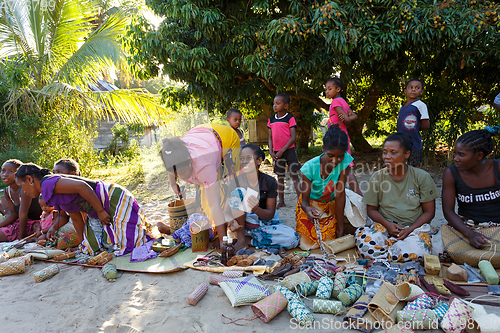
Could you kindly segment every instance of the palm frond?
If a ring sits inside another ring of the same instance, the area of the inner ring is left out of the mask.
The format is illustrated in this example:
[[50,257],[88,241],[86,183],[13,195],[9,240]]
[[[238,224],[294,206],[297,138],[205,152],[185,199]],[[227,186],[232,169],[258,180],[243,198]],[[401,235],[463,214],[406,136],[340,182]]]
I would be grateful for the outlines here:
[[144,90],[138,89],[120,89],[118,90],[102,92],[93,92],[87,93],[95,100],[108,110],[114,110],[112,117],[116,114],[117,117],[127,122],[136,123],[141,123],[145,125],[160,124],[164,122],[168,114],[168,110],[159,104],[159,100],[158,96],[153,95]]
[[86,38],[92,31],[92,21],[97,7],[91,2],[82,3],[76,0],[54,0],[55,5],[53,10],[49,12],[49,22],[47,34],[50,36],[48,49],[50,53],[49,65],[53,72],[58,72],[64,64],[77,50],[79,45],[83,44]]
[[45,86],[42,90],[16,89],[11,91],[7,105],[6,103],[7,115],[16,116],[19,109],[27,113],[33,113],[41,111],[40,105],[47,103],[51,106],[66,107],[79,106],[80,114],[76,114],[77,117],[85,121],[99,119],[120,119],[132,123],[141,123],[145,125],[159,124],[163,122],[168,113],[167,109],[159,105],[158,101],[158,97],[142,90],[138,89],[90,92],[82,91],[65,83],[54,83]]
[[29,29],[29,16],[28,7],[22,5],[26,2],[32,1],[31,0],[15,2],[14,4],[8,0],[0,0],[0,57],[19,55],[22,55],[28,59],[32,57],[33,53],[33,46],[34,42],[33,37]]
[[83,44],[79,48],[66,62],[53,79],[77,86],[84,86],[86,82],[93,79],[97,79],[102,69],[113,67],[119,61],[122,54],[121,44],[118,42],[119,37],[124,31],[129,20],[128,11],[121,10],[109,16],[105,22],[96,30],[90,34]]

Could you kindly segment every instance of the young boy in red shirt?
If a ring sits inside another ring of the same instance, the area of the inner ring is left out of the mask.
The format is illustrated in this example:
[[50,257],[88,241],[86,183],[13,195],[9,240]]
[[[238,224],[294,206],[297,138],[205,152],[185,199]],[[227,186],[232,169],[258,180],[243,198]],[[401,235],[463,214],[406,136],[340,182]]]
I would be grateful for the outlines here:
[[278,176],[278,196],[279,200],[277,208],[285,207],[284,192],[284,182],[286,170],[286,164],[288,165],[291,177],[293,181],[295,190],[298,197],[299,193],[299,178],[298,173],[300,166],[295,149],[296,131],[297,124],[293,116],[286,112],[291,100],[287,94],[281,93],[274,98],[273,109],[275,114],[269,118],[268,122],[269,134],[269,146],[270,154],[274,162],[274,171]]

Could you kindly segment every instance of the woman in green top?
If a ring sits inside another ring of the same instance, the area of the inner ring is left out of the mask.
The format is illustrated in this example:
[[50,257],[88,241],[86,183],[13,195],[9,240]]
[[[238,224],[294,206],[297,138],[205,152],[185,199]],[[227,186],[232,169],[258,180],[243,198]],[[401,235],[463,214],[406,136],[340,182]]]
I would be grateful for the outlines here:
[[404,261],[412,259],[431,253],[431,247],[430,234],[435,233],[435,229],[429,225],[435,214],[435,199],[439,197],[439,192],[434,182],[428,173],[423,170],[408,165],[407,161],[411,152],[412,142],[410,137],[403,133],[395,133],[385,139],[383,149],[383,158],[386,168],[375,172],[369,182],[368,190],[364,193],[363,202],[367,204],[368,216],[376,223],[372,226],[359,228],[356,232],[356,246],[364,257],[375,259],[389,259],[393,261]]
[[[315,219],[319,220],[323,240],[330,240],[343,235],[343,221],[345,202],[346,169],[353,160],[352,156],[347,153],[348,143],[347,135],[335,125],[330,127],[323,139],[323,154],[307,161],[301,169],[303,175],[302,180],[301,192],[296,209],[296,230],[300,237],[300,248],[304,250],[314,249],[319,247],[316,231],[313,223]],[[341,223],[337,223],[336,216],[341,216]]]

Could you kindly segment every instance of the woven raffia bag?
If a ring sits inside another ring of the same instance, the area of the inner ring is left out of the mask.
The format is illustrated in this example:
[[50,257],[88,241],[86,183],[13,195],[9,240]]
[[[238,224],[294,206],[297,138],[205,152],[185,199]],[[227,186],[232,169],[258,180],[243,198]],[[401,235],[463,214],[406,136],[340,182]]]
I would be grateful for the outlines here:
[[345,236],[324,242],[325,248],[328,254],[336,254],[341,252],[355,247],[355,239],[353,235],[345,235]]
[[490,260],[494,268],[500,268],[500,227],[496,227],[477,229],[475,231],[480,234],[485,236],[489,240],[491,244],[487,244],[487,247],[483,249],[477,249],[471,246],[467,237],[466,237],[458,231],[447,224],[442,224],[442,239],[445,250],[446,250],[455,263],[460,264],[466,263],[477,268],[480,260]]

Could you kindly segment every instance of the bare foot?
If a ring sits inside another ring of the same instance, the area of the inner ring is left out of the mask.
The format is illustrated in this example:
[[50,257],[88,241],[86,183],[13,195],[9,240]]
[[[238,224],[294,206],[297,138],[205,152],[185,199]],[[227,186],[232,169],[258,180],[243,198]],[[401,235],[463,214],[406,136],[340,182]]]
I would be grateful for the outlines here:
[[285,202],[280,200],[280,201],[277,206],[277,210],[278,209],[282,207],[286,207],[286,206]]
[[170,235],[171,233],[171,231],[170,226],[169,226],[162,222],[157,222],[157,227],[160,233]]
[[248,246],[247,242],[246,242],[245,238],[241,238],[243,239],[239,239],[233,247],[234,247],[235,253],[239,251],[240,249],[247,248]]

